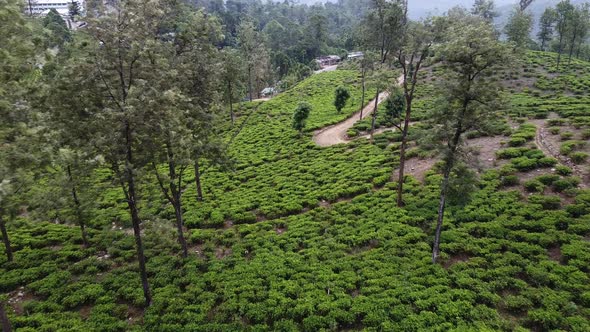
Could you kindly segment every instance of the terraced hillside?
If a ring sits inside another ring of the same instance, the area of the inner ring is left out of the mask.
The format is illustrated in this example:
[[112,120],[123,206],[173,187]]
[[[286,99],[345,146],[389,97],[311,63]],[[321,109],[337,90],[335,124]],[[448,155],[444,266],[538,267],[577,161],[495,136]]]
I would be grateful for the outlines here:
[[[235,127],[226,133],[235,164],[228,170],[205,165],[203,175],[204,201],[198,203],[192,177],[185,178],[185,214],[192,250],[187,260],[178,256],[172,210],[160,196],[155,180],[146,174],[141,183],[147,268],[153,291],[153,304],[143,312],[143,298],[134,255],[134,239],[128,235],[124,198],[111,183],[109,170],[100,170],[88,182],[101,189],[95,194],[90,247],[83,250],[78,228],[68,226],[64,206],[42,207],[56,217],[48,223],[30,223],[26,215],[41,207],[23,207],[23,214],[8,226],[15,250],[15,262],[6,263],[0,248],[0,292],[8,296],[10,318],[18,331],[128,331],[298,331],[340,330],[345,331],[507,331],[590,330],[590,196],[588,176],[588,119],[587,100],[590,64],[576,60],[558,72],[553,68],[554,54],[530,52],[522,70],[504,74],[510,105],[496,125],[496,137],[469,132],[472,162],[479,178],[474,187],[461,187],[449,207],[442,235],[441,264],[431,264],[431,248],[441,177],[438,173],[436,153],[420,141],[428,132],[428,113],[435,101],[436,70],[427,85],[421,86],[412,136],[404,209],[395,205],[396,183],[389,180],[398,164],[399,134],[390,130],[376,136],[374,144],[363,138],[323,149],[311,141],[312,131],[342,121],[361,107],[358,74],[352,70],[320,73],[270,101],[243,106]],[[301,137],[291,128],[292,112],[299,101],[309,101],[313,107],[306,133]],[[334,89],[342,84],[350,90],[353,98],[340,115],[332,105]],[[366,122],[359,122],[350,133],[351,139],[367,130]],[[41,186],[22,195],[37,197],[45,195]],[[378,125],[387,129],[387,119],[379,117]]]

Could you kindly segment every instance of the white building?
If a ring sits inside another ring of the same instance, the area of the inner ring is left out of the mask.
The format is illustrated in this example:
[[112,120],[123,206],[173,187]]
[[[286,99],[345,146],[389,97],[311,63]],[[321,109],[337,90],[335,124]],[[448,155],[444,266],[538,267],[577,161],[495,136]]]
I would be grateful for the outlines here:
[[[25,10],[30,13],[34,15],[46,15],[50,9],[55,9],[65,20],[69,15],[69,6],[72,2],[72,0],[25,0]],[[77,1],[82,11],[84,3],[82,0]]]

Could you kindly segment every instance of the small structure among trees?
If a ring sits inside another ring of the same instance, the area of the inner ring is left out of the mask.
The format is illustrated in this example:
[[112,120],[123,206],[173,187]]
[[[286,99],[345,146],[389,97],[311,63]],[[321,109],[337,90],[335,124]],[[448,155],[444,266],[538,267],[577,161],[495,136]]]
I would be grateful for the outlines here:
[[329,66],[336,65],[341,62],[341,58],[339,56],[335,55],[327,55],[329,56],[324,56],[316,58],[316,62],[321,66],[319,67],[325,67]]

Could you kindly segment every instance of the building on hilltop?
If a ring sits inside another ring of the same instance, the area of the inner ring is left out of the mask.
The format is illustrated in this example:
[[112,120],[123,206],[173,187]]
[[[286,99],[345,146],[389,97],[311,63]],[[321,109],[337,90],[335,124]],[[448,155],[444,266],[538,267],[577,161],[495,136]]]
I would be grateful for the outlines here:
[[362,52],[349,52],[347,56],[348,59],[359,59],[364,57],[364,53]]
[[316,58],[316,62],[322,67],[330,66],[338,64],[341,60],[341,58],[339,56],[335,55],[327,55],[329,56],[324,56]]

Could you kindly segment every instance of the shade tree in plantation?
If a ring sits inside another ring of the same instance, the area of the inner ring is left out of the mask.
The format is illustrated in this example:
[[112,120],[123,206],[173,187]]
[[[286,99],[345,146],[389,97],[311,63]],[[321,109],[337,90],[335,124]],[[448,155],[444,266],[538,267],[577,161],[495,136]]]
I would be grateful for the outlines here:
[[402,125],[403,117],[403,113],[405,109],[405,99],[404,94],[398,86],[393,86],[395,87],[390,88],[390,93],[385,103],[385,114],[388,120],[388,121],[392,123],[394,127],[401,131],[403,129]]
[[245,63],[247,76],[248,96],[250,101],[254,100],[254,95],[260,93],[260,86],[264,84],[269,75],[270,57],[264,45],[262,36],[257,30],[255,24],[249,20],[243,20],[238,27],[238,33],[237,38],[240,51]]
[[246,83],[245,70],[242,58],[237,50],[229,48],[222,50],[221,58],[222,62],[221,75],[221,81],[224,98],[230,113],[230,119],[233,126],[235,122],[234,102],[239,101],[244,94],[245,90],[245,81]]
[[306,121],[310,114],[312,107],[309,103],[305,102],[298,103],[298,105],[294,113],[293,118],[292,127],[299,132],[300,137],[306,124]]
[[376,54],[368,50],[367,50],[363,53],[363,57],[360,59],[358,64],[361,77],[361,87],[362,91],[361,94],[360,113],[360,117],[361,121],[363,117],[363,111],[365,106],[366,88],[367,79],[369,76],[370,72],[374,69],[374,65],[376,61]]
[[509,52],[504,45],[497,40],[494,29],[488,23],[473,21],[459,21],[454,23],[445,31],[446,39],[437,49],[437,53],[440,58],[443,79],[438,88],[439,99],[430,117],[434,130],[432,136],[433,142],[437,142],[443,162],[438,213],[431,261],[436,262],[440,254],[440,240],[451,175],[461,161],[460,153],[464,145],[464,134],[469,131],[477,130],[485,132],[488,125],[501,108],[501,86],[494,76],[500,66],[510,62],[509,57]]
[[497,13],[495,4],[493,0],[476,0],[473,5],[471,11],[472,14],[480,17],[486,21],[492,23],[495,18],[499,16],[498,11]]
[[400,150],[400,162],[398,174],[397,205],[402,207],[403,203],[403,186],[407,144],[409,129],[412,113],[412,108],[417,85],[419,84],[419,73],[428,57],[432,46],[437,36],[436,30],[439,29],[431,22],[427,21],[425,22],[409,22],[404,31],[402,44],[396,54],[397,62],[402,70],[402,76],[400,84],[403,91],[405,109],[403,115],[403,122],[399,129],[402,135]]
[[[163,84],[161,80],[165,78],[159,70],[158,65],[166,60],[174,48],[164,35],[166,19],[173,9],[164,2],[156,1],[147,6],[141,0],[132,0],[124,2],[117,2],[99,15],[88,19],[88,26],[86,30],[88,40],[77,44],[77,57],[71,58],[64,68],[63,81],[67,81],[77,87],[77,95],[71,94],[70,102],[76,105],[76,99],[83,99],[85,107],[70,115],[77,118],[74,124],[86,128],[92,128],[91,137],[93,153],[104,157],[125,197],[133,229],[142,287],[146,306],[152,302],[148,279],[141,230],[140,199],[138,185],[138,178],[144,165],[148,164],[152,149],[156,144],[154,134],[158,129],[158,120],[157,105],[162,92],[156,89]],[[81,130],[72,130],[73,135]]]
[[568,37],[568,64],[570,63],[575,50],[577,49],[580,50],[582,44],[587,38],[590,25],[590,21],[589,4],[585,3],[574,8],[573,12],[571,12],[571,20]]
[[21,11],[20,2],[12,0],[5,0],[0,7],[0,70],[0,217],[0,231],[7,260],[12,262],[13,254],[6,224],[7,220],[15,216],[19,205],[16,195],[26,184],[29,179],[26,172],[35,166],[35,157],[34,150],[38,148],[35,134],[38,129],[32,109],[26,98],[29,87],[34,84],[36,67],[35,59],[35,45],[31,44],[32,36],[31,28],[23,16]]
[[340,87],[336,88],[335,93],[334,105],[338,113],[341,113],[342,110],[346,105],[350,97],[350,94],[348,90],[344,87]]
[[572,17],[575,10],[575,7],[571,4],[569,0],[565,0],[558,3],[555,10],[556,16],[556,27],[556,31],[558,40],[557,47],[557,51],[558,55],[557,60],[557,67],[558,71],[561,63],[561,58],[567,38],[568,32],[572,29],[570,29],[572,22]]
[[547,48],[548,44],[553,38],[556,19],[557,14],[554,8],[550,7],[546,8],[541,17],[539,23],[539,31],[537,35],[540,42],[540,49],[544,52]]
[[388,60],[391,53],[396,51],[401,46],[401,35],[406,22],[404,3],[400,1],[372,0],[370,9],[362,22],[360,29],[361,41],[365,49],[374,51],[378,54],[379,60],[373,79],[376,90],[371,125],[370,136],[372,142],[377,117],[379,100],[383,89],[387,87],[388,83],[381,71]]
[[504,31],[509,41],[514,44],[515,48],[522,49],[526,47],[530,42],[530,34],[532,30],[533,20],[532,14],[515,8],[511,13],[508,19],[508,22],[505,27]]
[[361,31],[361,42],[367,49],[377,51],[379,58],[379,62],[382,64],[386,62],[390,54],[399,48],[400,42],[399,34],[405,24],[404,9],[400,1],[377,0],[371,0],[371,6],[362,22],[360,27]]

